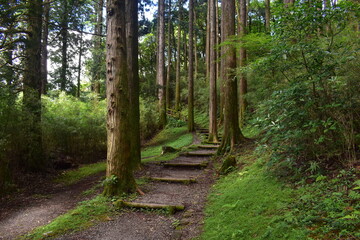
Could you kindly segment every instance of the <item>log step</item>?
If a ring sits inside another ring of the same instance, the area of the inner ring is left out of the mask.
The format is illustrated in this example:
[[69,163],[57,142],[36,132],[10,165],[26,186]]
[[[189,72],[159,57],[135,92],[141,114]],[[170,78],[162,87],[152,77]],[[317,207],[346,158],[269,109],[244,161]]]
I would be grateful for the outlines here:
[[203,141],[202,144],[215,145],[220,145],[220,143],[216,143],[207,141]]
[[203,157],[209,157],[214,155],[214,152],[184,152],[186,153],[181,153],[180,156],[186,156],[190,157],[188,156]]
[[207,145],[198,145],[197,147],[201,149],[215,149],[219,148],[219,145],[218,144],[214,145],[216,144],[210,145],[211,144]]
[[150,177],[150,180],[155,181],[167,182],[176,183],[182,183],[186,184],[195,183],[196,181],[196,179],[190,178],[181,178],[165,177]]
[[114,203],[115,206],[120,208],[123,207],[136,208],[155,209],[161,209],[169,211],[172,215],[173,214],[178,211],[181,211],[185,209],[185,206],[181,204],[178,205],[174,204],[168,204],[150,203],[132,202],[122,201],[124,200],[119,200]]
[[168,162],[162,164],[166,167],[184,167],[201,168],[205,168],[208,164],[208,162],[206,161],[199,163],[194,162],[196,163],[182,162]]

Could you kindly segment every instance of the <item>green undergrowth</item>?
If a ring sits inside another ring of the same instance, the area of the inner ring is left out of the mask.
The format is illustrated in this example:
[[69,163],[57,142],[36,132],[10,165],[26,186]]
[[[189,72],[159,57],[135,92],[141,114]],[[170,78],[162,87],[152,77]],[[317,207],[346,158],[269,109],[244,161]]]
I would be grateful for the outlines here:
[[[176,128],[167,128],[160,132],[148,143],[146,148],[142,150],[141,154],[143,159],[142,160],[143,163],[154,161],[163,161],[170,160],[178,156],[178,153],[168,153],[161,156],[162,150],[162,146],[164,145],[172,147],[178,149],[188,146],[193,142],[193,135],[190,133],[188,133],[186,127],[180,127]],[[64,172],[57,178],[56,177],[55,182],[60,183],[66,185],[70,185],[74,184],[78,182],[86,177],[93,175],[106,170],[106,162],[100,162],[92,164],[85,165],[76,169],[72,169]]]
[[141,161],[146,162],[161,159],[161,160],[172,159],[170,158],[177,155],[172,153],[170,154],[164,154],[167,156],[160,156],[162,152],[162,146],[166,145],[178,149],[180,149],[189,145],[193,142],[193,135],[187,132],[187,127],[179,127],[177,128],[166,128],[162,131],[157,134],[146,146],[142,153],[142,158],[146,158]]
[[234,171],[228,175],[223,177],[215,184],[209,197],[206,209],[205,230],[201,238],[206,240],[211,239],[237,239],[241,240],[256,239],[276,240],[281,239],[319,239],[323,240],[334,239],[360,239],[360,189],[359,170],[353,169],[342,170],[330,173],[326,176],[319,174],[308,176],[297,182],[275,176],[269,167],[269,157],[263,154],[259,157],[251,148],[241,150],[241,155],[237,157],[237,164],[244,167],[240,170]]
[[44,226],[39,227],[35,229],[30,233],[20,238],[21,239],[31,239],[33,240],[50,238],[64,233],[68,233],[76,231],[87,228],[91,226],[98,221],[103,221],[110,220],[110,216],[114,213],[114,207],[110,203],[110,199],[109,199],[100,195],[90,200],[81,202],[80,202],[78,206],[74,209],[54,219],[51,223]]
[[[202,236],[203,239],[267,239],[304,239],[304,232],[300,230],[285,222],[281,225],[272,226],[280,216],[284,216],[288,213],[287,206],[293,199],[294,195],[292,190],[267,173],[264,166],[264,159],[259,159],[254,163],[219,180],[214,187],[212,192],[209,197],[209,201],[206,209],[205,230]],[[247,161],[251,161],[249,155]]]
[[91,175],[93,175],[106,170],[106,163],[104,162],[100,162],[92,164],[86,165],[85,165],[76,169],[74,169],[67,171],[63,172],[59,177],[55,179],[55,182],[64,184],[65,185],[70,185],[74,184],[78,182],[82,179]]

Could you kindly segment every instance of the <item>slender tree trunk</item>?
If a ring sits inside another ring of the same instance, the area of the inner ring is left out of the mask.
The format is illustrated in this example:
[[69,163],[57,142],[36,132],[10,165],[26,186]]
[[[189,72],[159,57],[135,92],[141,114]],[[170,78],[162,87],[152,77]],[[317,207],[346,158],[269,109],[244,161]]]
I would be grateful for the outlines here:
[[103,56],[102,42],[103,22],[103,12],[104,0],[100,0],[95,2],[96,18],[95,32],[95,36],[93,37],[94,45],[93,55],[94,63],[92,73],[92,77],[93,91],[98,94],[100,94],[101,90],[101,67],[100,63]]
[[67,1],[64,1],[64,4],[63,9],[64,9],[62,18],[61,23],[61,34],[60,32],[62,44],[61,51],[61,62],[60,81],[60,88],[63,92],[64,91],[66,90],[67,80],[67,75],[68,65],[67,63],[68,59],[67,55],[68,45],[68,5]]
[[171,13],[171,0],[169,0],[169,4],[168,19],[168,60],[166,80],[166,109],[170,108],[170,83],[171,73],[170,75],[171,69],[171,64],[172,52],[171,46],[172,48],[171,41],[171,34],[172,36],[171,29],[172,20]]
[[41,90],[42,94],[46,94],[47,92],[47,86],[48,82],[47,77],[48,73],[47,66],[48,53],[47,48],[48,44],[49,24],[50,18],[49,14],[50,10],[50,0],[46,0],[44,1],[43,10],[43,27],[42,36],[41,57],[41,79],[42,77],[41,84]]
[[165,53],[164,55],[165,47],[165,22],[164,18],[165,6],[164,0],[159,0],[159,20],[158,37],[159,41],[158,42],[157,75],[158,92],[159,108],[160,117],[159,121],[161,128],[165,127],[166,123],[166,96],[165,92],[166,88],[165,80]]
[[[240,126],[243,126],[245,118],[245,114],[247,107],[248,104],[246,99],[247,89],[247,81],[246,74],[242,72],[240,74],[240,87],[239,91],[240,95],[240,103],[239,101],[240,109]],[[243,38],[246,34],[247,21],[247,13],[246,0],[240,0],[240,15],[239,36]],[[240,68],[244,68],[246,65],[247,53],[245,48],[244,47],[240,47],[240,63],[239,61]]]
[[207,12],[206,37],[206,48],[205,53],[206,71],[206,81],[209,81],[210,69],[210,5],[208,1],[207,8]]
[[[220,81],[220,109],[220,114],[219,123],[222,124],[224,119],[224,110],[223,112],[224,106],[224,98],[225,94],[224,89],[224,76],[223,65],[224,61],[222,48],[219,48],[218,51],[220,57],[217,60],[217,68],[218,78]],[[216,6],[217,16],[217,29],[219,32],[219,27],[220,27],[220,35],[218,32],[217,35],[217,46],[219,47],[220,42],[222,42],[222,27],[223,29],[222,21],[220,22],[220,26],[219,25],[219,5],[217,2]]]
[[131,151],[132,161],[134,168],[140,167],[141,161],[141,154],[140,147],[141,149],[140,134],[140,125],[139,118],[140,120],[139,99],[139,75],[138,52],[138,14],[137,16],[138,8],[138,1],[130,0],[126,0],[126,30],[127,52],[128,73],[130,97],[130,113],[131,139]]
[[194,50],[193,36],[194,14],[194,9],[193,0],[189,0],[189,58],[188,79],[188,131],[192,133],[195,129],[194,122]]
[[136,188],[133,172],[135,164],[133,156],[131,135],[135,133],[131,123],[134,110],[131,105],[134,92],[129,89],[132,85],[131,80],[132,73],[129,73],[131,68],[127,68],[129,64],[127,54],[134,51],[128,49],[133,46],[127,46],[128,42],[127,37],[130,37],[129,23],[125,24],[127,20],[132,19],[134,9],[125,4],[125,0],[120,1],[116,0],[109,0],[107,3],[107,53],[106,57],[107,71],[107,120],[107,132],[108,136],[107,141],[108,145],[107,156],[107,173],[106,171],[107,180],[104,189],[104,195],[109,196],[119,195],[125,192],[134,192]]
[[270,0],[265,0],[265,20],[266,32],[268,32],[269,34],[270,30],[270,22],[271,18],[270,7]]
[[217,76],[216,69],[216,62],[217,56],[215,47],[216,43],[216,4],[215,0],[211,0],[207,3],[210,5],[210,32],[209,36],[210,38],[209,43],[210,47],[209,51],[210,55],[209,62],[209,74],[210,92],[209,97],[210,95],[209,104],[209,142],[218,142],[217,123],[217,100],[216,77]]
[[[83,45],[83,33],[81,32],[80,34],[80,38],[79,43],[80,41],[79,48],[79,53],[78,64],[78,68],[77,85],[77,91],[76,95],[79,99],[80,95],[81,87],[81,69],[82,61]],[[83,25],[80,30],[83,31]]]
[[[224,65],[224,70],[225,95],[224,118],[224,134],[222,142],[220,147],[218,151],[221,153],[226,152],[229,146],[232,151],[236,145],[242,142],[244,138],[239,127],[238,110],[237,89],[236,72],[235,74],[236,62],[236,57],[235,48],[230,45],[226,45],[222,47],[225,54]],[[235,4],[234,0],[223,0],[222,7],[223,41],[227,41],[229,38],[235,34]]]
[[45,166],[45,160],[42,149],[42,141],[41,118],[42,111],[41,110],[41,44],[42,22],[42,0],[35,0],[27,2],[28,18],[28,37],[26,43],[26,48],[25,69],[23,79],[23,92],[24,116],[26,116],[26,133],[24,134],[25,142],[23,143],[26,147],[26,151],[24,155],[25,160],[24,165],[26,169],[34,171],[43,170]]
[[180,50],[181,52],[181,30],[182,12],[182,0],[179,0],[179,23],[177,36],[178,40],[177,45],[177,52],[176,71],[176,80],[175,99],[175,110],[176,112],[180,111],[180,80],[181,76],[180,73],[181,67],[180,63],[181,57]]
[[[194,78],[196,81],[198,74],[198,58],[197,41],[197,32],[195,27],[194,32]],[[196,27],[197,22],[196,17],[196,12],[195,8],[193,9],[194,15],[194,24]],[[195,5],[196,7],[196,0],[194,0]]]

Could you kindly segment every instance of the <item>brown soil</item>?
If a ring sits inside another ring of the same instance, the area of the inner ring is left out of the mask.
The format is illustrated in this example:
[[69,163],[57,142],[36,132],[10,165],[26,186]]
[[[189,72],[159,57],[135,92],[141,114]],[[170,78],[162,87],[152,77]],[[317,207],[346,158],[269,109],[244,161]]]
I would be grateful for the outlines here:
[[[180,204],[185,205],[185,210],[172,215],[163,214],[150,211],[130,210],[120,213],[105,222],[101,222],[86,230],[62,236],[56,239],[71,239],[76,240],[105,239],[144,240],[152,239],[156,240],[191,239],[199,235],[202,231],[203,211],[210,186],[213,184],[215,174],[210,163],[206,168],[201,169],[189,167],[166,167],[157,163],[147,163],[137,176],[162,177],[195,178],[198,182],[187,184],[181,183],[151,182],[142,187],[145,194],[134,201],[145,203]],[[70,187],[54,186],[48,183],[41,185],[37,188],[30,187],[21,194],[12,199],[0,200],[0,204],[7,203],[1,206],[0,219],[0,239],[13,239],[30,231],[34,228],[48,223],[57,216],[75,207],[77,202],[87,199],[81,193],[97,183],[100,179],[102,174],[85,179],[81,182]],[[182,157],[172,160],[176,162],[209,162],[209,157]]]

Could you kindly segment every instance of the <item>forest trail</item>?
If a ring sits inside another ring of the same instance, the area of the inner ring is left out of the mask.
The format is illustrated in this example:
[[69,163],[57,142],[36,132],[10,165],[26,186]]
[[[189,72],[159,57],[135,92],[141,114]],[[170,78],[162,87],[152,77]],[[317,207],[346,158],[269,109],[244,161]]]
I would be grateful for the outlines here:
[[2,201],[0,216],[0,239],[3,240],[14,239],[18,236],[26,233],[39,226],[47,224],[60,215],[75,207],[78,202],[86,200],[90,198],[83,195],[82,192],[92,187],[100,180],[104,173],[101,173],[84,179],[76,184],[69,186],[62,186],[58,184],[54,185],[49,178],[39,182],[34,181],[28,183],[35,185],[30,187],[20,194],[15,196],[11,199],[7,199]]
[[[191,151],[167,162],[154,162],[146,163],[141,171],[137,176],[149,178],[150,182],[141,189],[146,193],[136,199],[135,203],[151,203],[177,205],[183,205],[185,209],[172,215],[160,214],[156,211],[126,211],[109,219],[109,221],[100,223],[84,231],[60,237],[56,239],[122,239],[126,240],[155,239],[190,239],[200,234],[203,216],[203,210],[209,190],[214,181],[214,173],[211,165],[210,158],[215,151],[216,146],[207,145],[203,146],[199,145],[200,141],[195,137],[193,143],[199,146],[198,150]],[[48,223],[56,217],[75,207],[78,202],[89,199],[81,194],[84,190],[89,189],[99,181],[103,173],[83,180],[75,185],[68,187],[46,187],[38,192],[32,188],[32,192],[22,193],[23,197],[13,203],[0,213],[0,240],[13,239],[28,232],[37,227]],[[171,181],[175,179],[181,182]],[[28,193],[31,197],[25,197]]]
[[[191,239],[199,235],[202,230],[202,224],[204,215],[203,211],[209,190],[214,181],[215,176],[210,160],[211,155],[216,151],[213,149],[201,149],[190,152],[193,154],[178,157],[172,160],[161,163],[153,162],[145,164],[142,172],[142,176],[158,179],[170,178],[195,180],[195,182],[182,183],[176,182],[152,181],[143,187],[144,195],[137,198],[134,202],[144,204],[149,204],[183,205],[186,209],[177,212],[173,215],[165,215],[153,210],[126,211],[109,219],[109,221],[102,222],[84,231],[66,235],[55,239],[60,240],[104,240],[160,240]],[[196,156],[196,153],[200,153],[204,156]]]

